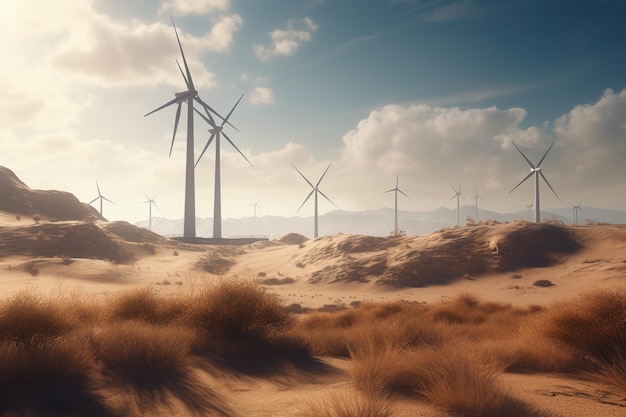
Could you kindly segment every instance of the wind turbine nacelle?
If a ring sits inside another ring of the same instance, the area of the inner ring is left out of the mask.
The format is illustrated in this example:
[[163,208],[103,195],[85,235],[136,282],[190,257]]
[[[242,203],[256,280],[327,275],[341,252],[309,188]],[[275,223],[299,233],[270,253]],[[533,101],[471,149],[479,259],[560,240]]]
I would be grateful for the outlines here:
[[192,99],[195,96],[196,92],[192,91],[184,91],[186,92],[181,92],[175,93],[175,97],[178,99],[177,102],[178,103]]
[[531,168],[531,170],[530,171],[534,173],[537,172],[541,172],[542,170],[542,168]]
[[212,128],[207,131],[213,135],[218,133],[222,131],[223,129],[223,127],[222,126],[219,126]]

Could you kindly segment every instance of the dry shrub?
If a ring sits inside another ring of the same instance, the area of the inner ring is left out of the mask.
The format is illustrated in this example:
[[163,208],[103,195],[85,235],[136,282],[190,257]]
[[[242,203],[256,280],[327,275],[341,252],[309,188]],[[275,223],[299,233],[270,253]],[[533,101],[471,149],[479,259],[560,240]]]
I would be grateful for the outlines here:
[[610,290],[603,289],[593,291],[554,306],[550,310],[546,318],[544,330],[545,334],[564,344],[579,350],[606,364],[621,363],[626,355],[626,289]]
[[108,303],[109,307],[109,316],[115,320],[137,320],[154,323],[166,323],[175,321],[181,316],[185,308],[184,300],[173,297],[168,298],[160,296],[150,287],[138,287],[116,293],[111,296]]
[[473,295],[469,294],[461,294],[452,300],[438,304],[432,307],[430,314],[436,320],[451,324],[480,324],[493,317],[495,313],[499,313],[513,309],[511,305],[492,302],[485,302]]
[[269,341],[277,332],[288,327],[292,322],[292,317],[285,311],[279,298],[273,294],[268,294],[263,286],[256,282],[250,281],[223,280],[206,288],[190,300],[184,319],[187,324],[198,330],[206,336],[209,344],[220,353],[230,352],[236,355],[239,349],[246,350],[254,350],[256,343]]
[[32,289],[28,288],[19,291],[8,299],[0,302],[0,340],[7,340],[28,346],[42,343],[68,332],[74,324],[68,311],[58,303]]
[[548,416],[548,413],[537,411],[520,401],[513,398],[498,383],[497,376],[501,369],[494,363],[485,363],[466,349],[463,345],[455,346],[448,345],[441,347],[426,347],[402,351],[396,350],[391,346],[381,351],[374,348],[369,354],[366,349],[355,355],[355,361],[352,371],[352,377],[355,385],[369,395],[417,395],[436,405],[456,414],[470,417],[489,416]]
[[148,375],[165,375],[182,374],[187,370],[190,364],[190,352],[195,339],[194,332],[174,325],[163,326],[133,321],[128,322],[116,323],[97,330],[90,335],[91,341],[97,353],[96,359],[103,364],[104,370],[117,375],[129,377]]
[[387,417],[391,416],[391,401],[380,396],[362,396],[357,392],[350,395],[332,395],[325,399],[317,403],[308,404],[307,410],[300,414],[303,417]]

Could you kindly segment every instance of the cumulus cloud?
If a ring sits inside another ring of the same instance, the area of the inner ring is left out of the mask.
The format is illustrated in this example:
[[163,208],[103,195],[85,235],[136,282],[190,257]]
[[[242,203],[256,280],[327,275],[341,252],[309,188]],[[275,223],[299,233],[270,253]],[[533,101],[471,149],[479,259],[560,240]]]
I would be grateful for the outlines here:
[[230,0],[173,0],[169,1],[164,1],[158,9],[159,13],[163,14],[186,15],[204,15],[216,12],[220,12],[227,11],[230,7]]
[[253,45],[253,50],[256,56],[262,60],[268,60],[277,56],[288,56],[292,55],[298,50],[302,43],[311,41],[311,34],[319,27],[309,18],[307,17],[299,21],[291,20],[288,22],[286,30],[276,29],[271,32],[270,37],[273,43],[269,47],[261,45]]
[[273,92],[270,88],[264,87],[257,87],[250,93],[249,100],[250,104],[257,106],[270,104],[274,102],[274,97]]

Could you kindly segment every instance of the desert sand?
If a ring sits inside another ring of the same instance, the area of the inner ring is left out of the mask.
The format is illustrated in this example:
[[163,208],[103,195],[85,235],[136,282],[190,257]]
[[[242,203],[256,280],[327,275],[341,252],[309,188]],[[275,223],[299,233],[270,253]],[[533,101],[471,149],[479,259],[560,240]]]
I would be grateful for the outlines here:
[[[503,302],[522,307],[531,305],[546,306],[600,288],[623,288],[626,284],[626,227],[617,225],[569,226],[521,222],[449,228],[426,236],[409,236],[393,238],[351,235],[331,235],[312,240],[293,234],[280,239],[241,246],[217,245],[190,245],[167,239],[124,222],[108,222],[89,209],[85,218],[67,219],[52,218],[38,211],[35,220],[32,211],[0,211],[0,296],[6,297],[25,287],[45,292],[91,294],[98,296],[138,286],[147,286],[164,296],[195,292],[207,283],[226,279],[259,280],[270,293],[275,293],[290,310],[328,310],[349,309],[361,302],[405,301],[432,304],[469,292],[484,300]],[[198,360],[195,379],[198,399],[213,396],[220,399],[203,408],[201,399],[195,409],[188,406],[194,395],[176,397],[174,389],[168,407],[152,409],[145,415],[204,415],[283,416],[299,415],[310,404],[335,396],[353,397],[355,390],[350,377],[351,361],[347,358],[317,357],[314,366],[284,368],[278,373],[237,372]],[[498,378],[516,398],[559,416],[623,416],[626,411],[626,393],[613,386],[567,374],[505,372]],[[455,415],[426,402],[399,397],[390,411],[391,416],[440,416]],[[115,401],[124,402],[127,392],[112,389],[110,394]],[[141,415],[140,408],[130,408],[127,415]]]

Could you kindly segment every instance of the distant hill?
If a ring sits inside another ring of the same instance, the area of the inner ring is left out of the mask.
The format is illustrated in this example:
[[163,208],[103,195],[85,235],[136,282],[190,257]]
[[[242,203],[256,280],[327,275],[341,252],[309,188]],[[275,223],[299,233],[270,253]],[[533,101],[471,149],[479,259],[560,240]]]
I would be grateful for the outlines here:
[[[340,233],[379,236],[388,236],[393,229],[394,217],[393,209],[388,208],[355,212],[338,210],[319,216],[319,229],[320,235]],[[274,239],[289,233],[297,233],[311,238],[313,234],[313,217],[295,217],[261,216],[236,219],[224,219],[222,223],[224,237],[258,235],[264,235]],[[425,235],[457,224],[457,210],[442,207],[434,210],[417,212],[398,211],[399,227],[410,235]],[[583,207],[584,213],[579,212],[579,224],[584,224],[587,218],[595,222],[618,224],[626,224],[626,211],[619,211],[588,207]],[[153,231],[164,236],[181,236],[183,229],[183,219],[172,220],[155,216],[152,221]],[[479,209],[478,216],[479,220],[495,220],[499,222],[508,222],[527,219],[527,212],[507,213],[500,213]],[[551,209],[541,213],[543,219],[551,219],[572,225],[573,209]],[[196,218],[197,236],[210,237],[212,233],[212,218]],[[466,216],[475,216],[474,207],[470,205],[461,207],[461,224],[465,225]],[[148,228],[148,220],[135,223],[135,225]]]

